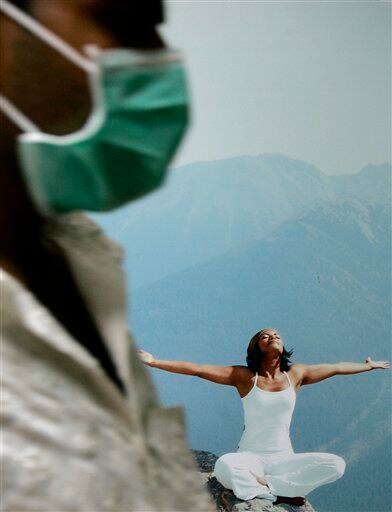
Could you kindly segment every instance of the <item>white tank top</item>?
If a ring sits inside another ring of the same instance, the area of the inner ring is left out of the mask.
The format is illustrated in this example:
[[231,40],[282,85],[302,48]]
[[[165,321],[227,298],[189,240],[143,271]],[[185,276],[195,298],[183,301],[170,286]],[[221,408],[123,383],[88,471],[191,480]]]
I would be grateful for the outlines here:
[[289,383],[289,387],[283,390],[274,392],[263,390],[257,386],[258,374],[257,372],[253,387],[249,393],[241,399],[243,406],[245,427],[238,447],[237,452],[250,451],[265,455],[281,452],[287,452],[294,453],[290,438],[290,424],[296,400],[296,393],[294,388],[287,373],[284,371]]

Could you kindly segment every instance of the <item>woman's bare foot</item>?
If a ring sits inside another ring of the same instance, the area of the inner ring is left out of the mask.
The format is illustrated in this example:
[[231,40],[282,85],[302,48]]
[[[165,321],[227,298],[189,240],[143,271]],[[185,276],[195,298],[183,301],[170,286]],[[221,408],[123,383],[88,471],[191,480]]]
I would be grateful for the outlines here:
[[260,483],[262,485],[269,487],[268,484],[268,482],[263,478],[258,476],[251,472],[251,474],[255,477],[259,484]]
[[284,503],[299,506],[304,505],[305,501],[305,497],[293,497],[277,496],[277,500],[272,503],[276,505],[280,503]]
[[261,485],[265,485],[265,486],[269,487],[268,484],[268,483],[265,479],[258,477],[256,477],[256,479]]

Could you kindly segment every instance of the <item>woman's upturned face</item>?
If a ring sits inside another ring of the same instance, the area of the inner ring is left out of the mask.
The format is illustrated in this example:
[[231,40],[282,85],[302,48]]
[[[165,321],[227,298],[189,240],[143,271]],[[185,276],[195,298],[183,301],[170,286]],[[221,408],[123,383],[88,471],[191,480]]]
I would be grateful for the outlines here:
[[258,343],[261,352],[272,352],[270,351],[276,352],[283,353],[283,342],[280,336],[279,332],[273,329],[267,329],[260,335]]

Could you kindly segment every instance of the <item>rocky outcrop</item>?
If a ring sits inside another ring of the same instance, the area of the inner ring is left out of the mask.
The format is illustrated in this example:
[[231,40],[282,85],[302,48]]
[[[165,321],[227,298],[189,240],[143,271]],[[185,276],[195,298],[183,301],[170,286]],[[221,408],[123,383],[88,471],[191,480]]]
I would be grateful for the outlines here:
[[213,469],[217,456],[209,452],[203,451],[193,451],[197,463],[199,468],[199,472],[203,481],[211,495],[215,503],[218,512],[243,512],[247,511],[262,512],[316,512],[306,499],[304,506],[296,506],[285,504],[274,505],[270,500],[260,499],[257,498],[247,501],[237,499],[231,490],[225,489],[216,479],[213,475]]

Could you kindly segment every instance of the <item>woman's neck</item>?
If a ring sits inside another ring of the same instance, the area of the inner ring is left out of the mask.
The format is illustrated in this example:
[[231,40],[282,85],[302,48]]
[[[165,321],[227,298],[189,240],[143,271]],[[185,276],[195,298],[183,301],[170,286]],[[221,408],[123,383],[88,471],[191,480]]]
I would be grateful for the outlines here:
[[274,380],[279,377],[282,373],[280,366],[280,356],[276,357],[270,358],[263,358],[259,370],[259,375],[264,377],[270,380]]

